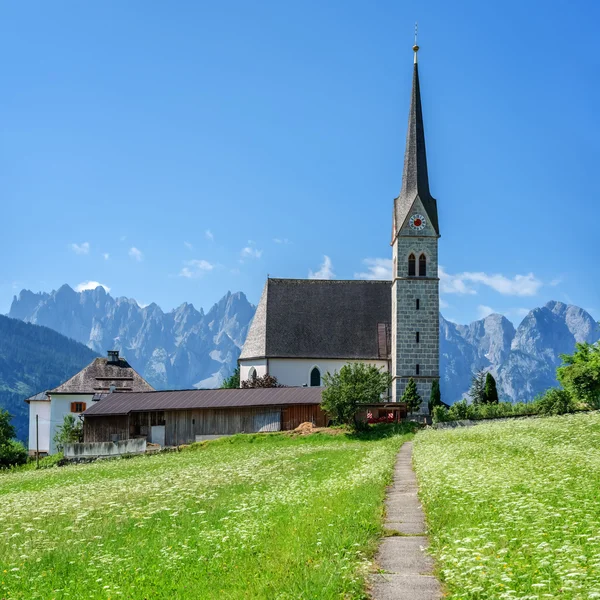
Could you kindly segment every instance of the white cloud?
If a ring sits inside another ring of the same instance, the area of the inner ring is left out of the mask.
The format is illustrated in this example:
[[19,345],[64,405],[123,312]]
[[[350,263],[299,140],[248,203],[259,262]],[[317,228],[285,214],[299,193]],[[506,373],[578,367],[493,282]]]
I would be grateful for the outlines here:
[[184,266],[178,275],[188,278],[197,278],[214,269],[214,265],[207,261],[202,259],[196,259],[184,262]]
[[80,292],[87,290],[93,290],[98,287],[102,287],[108,294],[110,291],[110,287],[107,286],[96,281],[87,281],[80,283],[75,287],[75,291]]
[[477,308],[478,319],[482,319],[496,312],[495,310],[490,307],[485,305],[479,305]]
[[140,250],[135,247],[131,247],[128,253],[130,257],[139,262],[143,260],[143,254]]
[[183,242],[183,243],[185,247],[189,250],[193,250],[194,247],[193,246],[190,242],[186,241]]
[[558,277],[550,281],[549,285],[553,287],[554,287],[562,283],[562,278]]
[[440,297],[439,300],[439,307],[445,309],[445,308],[449,308],[450,306],[447,302]]
[[288,239],[286,238],[273,238],[273,242],[277,244],[281,244],[286,245],[290,243]]
[[448,273],[441,266],[439,270],[440,284],[440,288],[443,293],[472,294],[477,294],[476,289],[471,284],[481,284],[491,288],[495,291],[503,295],[524,296],[535,296],[543,284],[543,283],[531,273],[524,275],[515,275],[512,279],[501,274],[496,274],[490,275],[483,272],[465,272],[452,275]]
[[90,250],[90,246],[89,242],[84,242],[80,244],[74,243],[70,244],[70,247],[72,251],[76,254],[81,255],[88,254]]
[[263,251],[256,248],[251,245],[243,248],[240,253],[242,258],[252,258],[257,259],[261,257]]
[[104,260],[109,260],[110,256],[110,254],[108,253],[103,253],[103,256]]
[[214,234],[210,231],[212,230],[207,229],[206,231],[205,229],[205,235],[206,239],[210,241],[214,241]]
[[333,269],[332,262],[329,256],[325,255],[324,254],[323,261],[318,271],[314,272],[310,269],[308,277],[310,279],[318,279],[329,280],[334,278],[335,276]]
[[356,279],[379,280],[392,280],[392,272],[393,268],[391,259],[381,258],[368,258],[363,260],[362,263],[367,267],[366,271],[355,273],[354,276]]

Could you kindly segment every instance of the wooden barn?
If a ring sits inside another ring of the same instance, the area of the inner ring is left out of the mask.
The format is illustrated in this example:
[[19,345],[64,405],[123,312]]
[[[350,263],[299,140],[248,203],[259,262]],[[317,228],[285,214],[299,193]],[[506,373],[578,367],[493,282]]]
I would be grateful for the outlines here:
[[218,436],[242,433],[271,432],[294,429],[303,422],[310,422],[315,426],[321,427],[327,425],[327,417],[320,407],[322,388],[296,387],[280,388],[161,391],[132,393],[106,394],[84,412],[84,442],[97,442],[118,441],[143,437],[149,442],[167,446],[185,444]]

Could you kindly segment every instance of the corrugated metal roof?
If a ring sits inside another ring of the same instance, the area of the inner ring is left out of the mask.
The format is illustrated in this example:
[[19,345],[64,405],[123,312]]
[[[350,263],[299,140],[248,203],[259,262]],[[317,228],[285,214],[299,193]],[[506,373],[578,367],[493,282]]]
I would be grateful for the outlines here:
[[121,392],[106,395],[103,399],[93,403],[84,413],[85,417],[98,415],[125,414],[132,412],[166,410],[179,410],[203,408],[226,408],[275,405],[302,404],[320,404],[322,388],[312,387],[283,387],[277,388],[242,389],[188,390],[144,392]]

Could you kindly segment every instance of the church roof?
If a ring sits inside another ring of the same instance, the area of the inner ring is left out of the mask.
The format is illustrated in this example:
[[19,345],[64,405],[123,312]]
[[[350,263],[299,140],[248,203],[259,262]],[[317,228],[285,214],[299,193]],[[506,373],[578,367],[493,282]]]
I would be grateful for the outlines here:
[[121,392],[136,392],[153,391],[153,387],[142,378],[123,357],[118,357],[118,351],[113,351],[113,358],[97,358],[91,363],[68,380],[55,388],[49,391],[50,394],[91,394],[110,391],[111,386],[114,386],[114,391]]
[[394,215],[395,229],[393,236],[397,235],[418,196],[423,204],[435,232],[439,235],[439,229],[437,209],[437,202],[430,193],[428,175],[425,140],[418,69],[415,49],[415,59],[413,75],[411,101],[408,123],[404,164],[401,192],[394,202]]
[[391,281],[274,279],[270,277],[266,284],[239,360],[254,358],[328,358],[353,359],[379,359],[388,357],[389,333],[391,318]]

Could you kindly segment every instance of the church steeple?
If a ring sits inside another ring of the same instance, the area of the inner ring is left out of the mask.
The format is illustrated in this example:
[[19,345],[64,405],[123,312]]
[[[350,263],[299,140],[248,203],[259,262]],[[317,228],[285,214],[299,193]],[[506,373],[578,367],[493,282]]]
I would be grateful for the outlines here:
[[439,236],[439,231],[436,200],[432,197],[429,187],[425,140],[420,90],[417,55],[419,48],[416,43],[413,47],[414,55],[414,62],[411,101],[409,114],[401,192],[395,201],[394,213],[395,223],[393,237],[397,235],[412,207],[416,198],[419,197],[435,231]]

